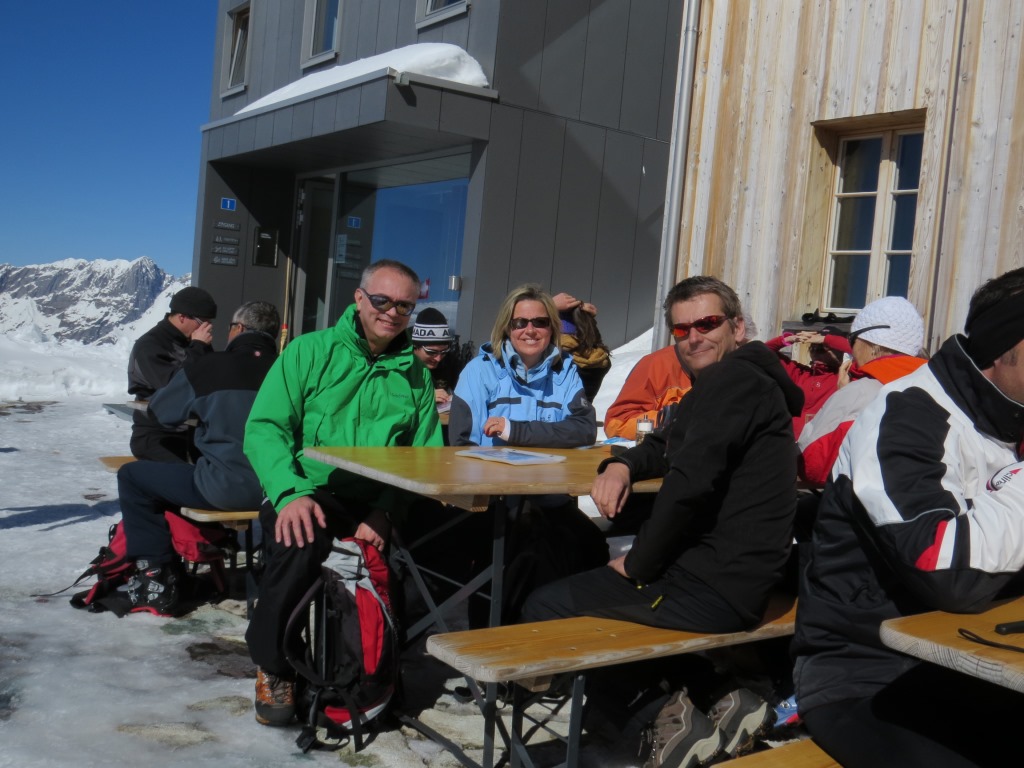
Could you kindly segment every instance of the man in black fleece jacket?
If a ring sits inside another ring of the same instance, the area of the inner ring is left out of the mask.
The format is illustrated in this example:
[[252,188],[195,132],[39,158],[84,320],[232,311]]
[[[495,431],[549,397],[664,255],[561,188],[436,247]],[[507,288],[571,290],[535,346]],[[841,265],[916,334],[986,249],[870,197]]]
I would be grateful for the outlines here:
[[[695,383],[683,399],[670,423],[627,452],[602,463],[591,496],[602,515],[613,520],[622,510],[634,481],[663,476],[664,483],[628,554],[610,561],[606,567],[575,575],[537,590],[527,601],[522,617],[528,621],[583,615],[621,619],[660,627],[701,632],[730,632],[748,629],[761,619],[771,592],[780,579],[789,554],[796,501],[797,452],[792,429],[792,417],[800,412],[804,394],[789,378],[775,354],[759,341],[743,343],[746,330],[739,299],[731,288],[715,278],[700,275],[680,282],[669,293],[663,305],[681,356]],[[693,758],[704,763],[717,753],[717,728],[695,750]],[[652,765],[674,762],[675,756],[654,754]]]

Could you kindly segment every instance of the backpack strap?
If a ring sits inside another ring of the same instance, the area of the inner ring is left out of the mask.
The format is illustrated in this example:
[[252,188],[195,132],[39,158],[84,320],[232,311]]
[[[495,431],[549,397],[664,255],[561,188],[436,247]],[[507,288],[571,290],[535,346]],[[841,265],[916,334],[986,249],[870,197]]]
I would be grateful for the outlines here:
[[[284,634],[283,642],[286,659],[297,672],[316,686],[322,688],[331,686],[330,682],[326,680],[314,669],[308,660],[308,647],[302,642],[301,633],[306,626],[310,600],[316,598],[318,591],[321,595],[326,587],[325,578],[321,575],[298,601],[288,620]],[[300,648],[304,649],[301,655],[296,650]]]

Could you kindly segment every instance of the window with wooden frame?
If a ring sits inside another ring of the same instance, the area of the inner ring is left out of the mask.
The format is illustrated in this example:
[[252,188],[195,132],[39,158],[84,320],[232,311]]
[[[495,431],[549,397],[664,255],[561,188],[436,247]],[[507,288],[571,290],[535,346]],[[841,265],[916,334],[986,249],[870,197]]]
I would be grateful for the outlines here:
[[862,308],[872,300],[891,295],[908,297],[924,135],[922,128],[906,128],[839,136],[828,231],[823,304],[829,311],[850,311]]
[[341,0],[306,0],[303,37],[303,55],[302,66],[307,67],[336,58],[339,50]]
[[248,63],[248,44],[250,20],[250,9],[248,4],[230,10],[230,36],[225,47],[228,51],[228,55],[225,59],[222,96],[228,95],[244,90],[246,83]]

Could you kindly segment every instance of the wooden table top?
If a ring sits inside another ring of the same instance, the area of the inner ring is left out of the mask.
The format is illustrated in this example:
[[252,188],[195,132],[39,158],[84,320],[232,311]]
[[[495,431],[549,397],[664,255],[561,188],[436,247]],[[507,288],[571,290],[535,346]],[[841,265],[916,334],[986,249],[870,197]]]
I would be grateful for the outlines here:
[[[569,494],[574,496],[589,495],[598,464],[611,455],[608,445],[585,449],[534,449],[539,452],[565,456],[565,461],[553,464],[517,466],[455,455],[465,447],[319,447],[305,447],[306,456],[366,477],[473,511],[485,509],[491,495]],[[660,488],[661,479],[637,482],[633,487],[635,492],[655,492]]]
[[993,630],[996,624],[1014,621],[1024,621],[1024,597],[998,603],[980,614],[954,614],[937,611],[883,621],[879,635],[886,646],[910,655],[1024,693],[1024,653],[990,647],[963,638],[958,632],[959,627],[970,630],[987,640],[1024,647],[1024,634],[1000,635]]

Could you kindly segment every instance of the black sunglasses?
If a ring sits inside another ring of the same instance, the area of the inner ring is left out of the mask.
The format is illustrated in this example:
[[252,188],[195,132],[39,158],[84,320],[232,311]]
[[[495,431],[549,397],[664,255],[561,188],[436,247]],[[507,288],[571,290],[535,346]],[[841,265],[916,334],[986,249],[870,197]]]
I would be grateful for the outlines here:
[[679,340],[684,340],[689,337],[691,329],[695,329],[702,334],[706,334],[720,327],[728,318],[724,315],[710,315],[698,319],[690,323],[677,323],[672,325],[672,335]]
[[534,328],[541,329],[546,329],[550,327],[551,321],[549,317],[543,316],[532,318],[524,318],[520,317],[510,319],[509,327],[514,330],[520,330],[524,329],[529,325],[533,325]]
[[415,308],[415,302],[395,300],[387,296],[383,295],[369,294],[364,291],[363,292],[374,309],[383,313],[395,308],[396,312],[401,316],[409,316]]
[[881,329],[889,329],[892,327],[887,324],[882,324],[878,325],[870,326],[857,330],[849,335],[848,340],[851,347],[863,334],[869,331]]

